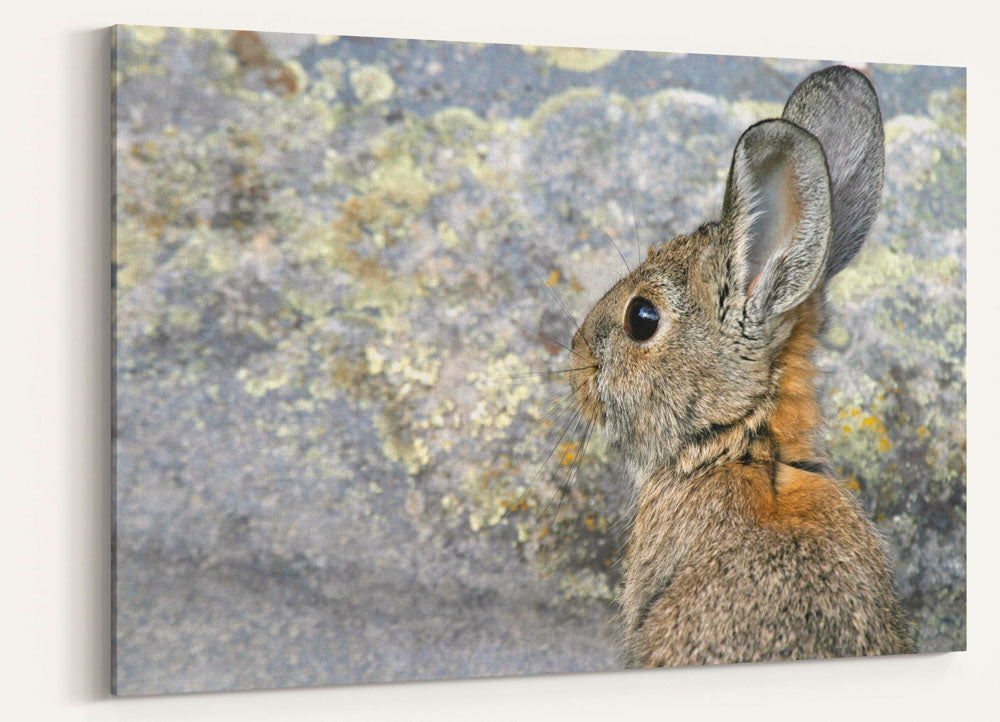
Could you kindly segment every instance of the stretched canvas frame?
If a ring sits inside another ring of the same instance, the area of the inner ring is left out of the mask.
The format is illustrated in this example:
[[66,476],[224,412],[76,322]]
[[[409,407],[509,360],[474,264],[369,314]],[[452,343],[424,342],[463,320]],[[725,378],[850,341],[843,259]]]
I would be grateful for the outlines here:
[[[749,123],[778,115],[792,87],[827,62],[123,26],[114,30],[115,392],[114,677],[116,693],[131,694],[621,669],[617,592],[633,500],[626,469],[598,432],[582,457],[578,428],[563,427],[565,378],[572,325],[647,249],[718,215],[734,143]],[[894,554],[897,587],[923,652],[965,647],[965,74],[963,69],[863,65],[877,91],[885,123],[886,169],[882,208],[863,252],[829,289],[834,315],[819,348],[825,418],[837,473],[858,495]]]

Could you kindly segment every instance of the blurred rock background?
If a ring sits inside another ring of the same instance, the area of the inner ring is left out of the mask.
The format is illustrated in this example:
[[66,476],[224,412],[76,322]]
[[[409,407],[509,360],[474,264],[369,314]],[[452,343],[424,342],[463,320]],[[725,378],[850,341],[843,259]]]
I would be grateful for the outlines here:
[[[629,264],[650,246],[717,216],[733,144],[746,125],[779,112],[791,89],[821,62],[119,26],[113,71],[116,135],[115,683],[123,694],[619,669],[615,595],[631,502],[622,470],[596,433],[582,455],[562,376],[544,373],[573,366],[563,344],[574,330],[552,295],[580,318]],[[924,652],[965,648],[965,71],[952,68],[869,65],[886,124],[887,164],[883,209],[866,248],[830,288],[835,317],[823,344],[824,401],[834,459],[888,540],[897,560],[897,582]]]

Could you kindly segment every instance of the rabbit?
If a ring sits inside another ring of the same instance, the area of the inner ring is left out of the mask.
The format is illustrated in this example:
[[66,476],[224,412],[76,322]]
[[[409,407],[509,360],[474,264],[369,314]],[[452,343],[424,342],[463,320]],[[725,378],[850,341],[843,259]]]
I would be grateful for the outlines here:
[[808,76],[791,94],[781,117],[749,126],[736,144],[725,188],[721,219],[649,250],[646,259],[600,298],[572,337],[572,353],[582,359],[570,378],[578,407],[586,418],[602,427],[636,481],[636,508],[626,555],[621,601],[627,662],[630,668],[907,653],[915,651],[912,635],[894,588],[885,544],[851,493],[831,475],[814,388],[817,371],[811,359],[825,316],[824,285],[856,255],[877,214],[882,187],[884,144],[881,114],[874,88],[862,73],[844,66],[832,66]]

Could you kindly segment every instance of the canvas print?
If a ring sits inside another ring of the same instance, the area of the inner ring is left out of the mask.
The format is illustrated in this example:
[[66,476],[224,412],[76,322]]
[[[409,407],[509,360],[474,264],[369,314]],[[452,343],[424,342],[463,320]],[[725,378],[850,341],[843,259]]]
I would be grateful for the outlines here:
[[114,389],[113,686],[118,695],[244,689],[944,652],[966,648],[966,343],[966,84],[962,68],[269,33],[125,26],[114,29]]

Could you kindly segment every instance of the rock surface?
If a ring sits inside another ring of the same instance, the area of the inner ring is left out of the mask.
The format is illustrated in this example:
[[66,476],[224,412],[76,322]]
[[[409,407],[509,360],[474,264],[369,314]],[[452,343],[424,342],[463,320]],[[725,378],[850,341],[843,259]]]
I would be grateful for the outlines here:
[[[308,685],[620,668],[615,597],[631,502],[622,470],[596,433],[582,458],[562,377],[543,374],[573,365],[563,347],[573,329],[552,294],[578,318],[648,246],[717,216],[733,144],[747,124],[778,114],[789,91],[820,62],[130,27],[119,27],[114,72],[116,137],[116,479],[115,683],[122,694]],[[835,316],[821,351],[830,442],[844,480],[859,492],[897,557],[897,581],[924,652],[965,647],[965,73],[961,69],[871,65],[886,122],[887,162],[883,208],[867,247],[830,289]]]

